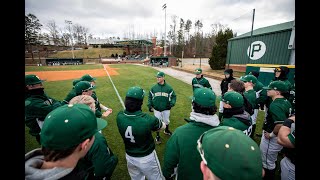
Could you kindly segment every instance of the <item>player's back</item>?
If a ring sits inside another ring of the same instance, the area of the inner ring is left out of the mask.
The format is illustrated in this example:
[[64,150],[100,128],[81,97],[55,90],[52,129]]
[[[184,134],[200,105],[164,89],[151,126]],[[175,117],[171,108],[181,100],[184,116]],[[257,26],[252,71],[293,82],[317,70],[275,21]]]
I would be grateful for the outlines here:
[[141,111],[131,112],[125,110],[119,112],[117,116],[117,122],[118,130],[123,139],[125,145],[126,153],[131,156],[138,157],[142,157],[147,155],[151,153],[155,148],[155,144],[152,135],[152,131],[160,129],[162,124],[160,120],[155,117],[145,113]]

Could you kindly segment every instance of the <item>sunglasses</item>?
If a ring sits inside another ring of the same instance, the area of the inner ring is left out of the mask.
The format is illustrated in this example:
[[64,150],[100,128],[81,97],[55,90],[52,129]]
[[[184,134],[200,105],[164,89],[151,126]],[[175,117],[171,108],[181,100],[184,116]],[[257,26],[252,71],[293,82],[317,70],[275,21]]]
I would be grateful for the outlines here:
[[204,156],[204,152],[202,146],[202,142],[203,138],[206,133],[205,131],[199,138],[197,141],[197,149],[202,159],[207,166],[207,162]]
[[281,69],[279,68],[275,68],[275,70],[273,71],[277,72],[281,72]]

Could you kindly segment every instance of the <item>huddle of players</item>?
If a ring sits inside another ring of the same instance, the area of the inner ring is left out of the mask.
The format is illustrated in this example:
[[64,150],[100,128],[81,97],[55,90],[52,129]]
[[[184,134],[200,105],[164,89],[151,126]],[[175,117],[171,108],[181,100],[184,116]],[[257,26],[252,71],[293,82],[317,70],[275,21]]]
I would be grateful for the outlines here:
[[[261,157],[258,147],[254,141],[247,137],[251,134],[252,121],[248,112],[244,110],[244,99],[242,94],[232,91],[224,93],[222,97],[223,111],[223,118],[219,120],[216,114],[217,108],[215,104],[216,96],[207,80],[203,77],[201,68],[196,70],[197,77],[193,79],[192,83],[194,92],[192,102],[192,110],[190,114],[190,118],[186,119],[187,124],[177,128],[169,139],[167,143],[164,158],[163,174],[155,150],[155,145],[152,136],[151,131],[158,131],[161,129],[165,129],[164,133],[170,135],[171,133],[168,128],[169,123],[170,109],[174,106],[176,99],[175,94],[171,86],[164,82],[164,72],[157,72],[157,79],[158,83],[149,91],[148,106],[150,111],[155,111],[154,116],[149,115],[140,111],[145,93],[143,89],[139,87],[131,87],[127,92],[125,102],[126,109],[118,113],[117,118],[117,123],[119,131],[125,144],[127,165],[129,173],[132,179],[140,179],[144,177],[151,179],[173,178],[175,174],[178,179],[198,179],[202,177],[205,179],[214,179],[218,177],[221,179],[237,178],[244,179],[259,179],[263,176]],[[248,86],[253,83],[252,77],[248,75],[239,79],[249,84],[245,91],[252,91],[253,87]],[[194,168],[194,163],[189,162],[202,162],[199,169]],[[81,89],[85,90],[92,89],[95,87],[87,85]],[[157,88],[163,88],[167,90],[166,92],[157,92]],[[235,161],[227,161],[230,157],[238,159]],[[223,170],[232,168],[232,172],[227,172]],[[154,103],[158,101],[167,103],[159,104]],[[159,134],[157,132],[156,142],[157,142]],[[196,149],[194,143],[198,144]],[[220,155],[225,153],[225,157]],[[249,164],[246,159],[250,159]],[[271,89],[270,84],[267,88]],[[212,147],[213,143],[217,144]],[[166,84],[168,87],[164,88]]]
[[[262,129],[262,136],[260,144],[261,155],[265,176],[264,174],[264,179],[274,179],[275,177],[276,163],[278,154],[282,149],[282,154],[286,156],[280,162],[281,174],[281,179],[295,179],[295,151],[294,147],[295,139],[295,115],[295,85],[290,83],[287,76],[289,72],[288,68],[284,66],[279,67],[274,69],[274,78],[267,87],[263,87],[262,83],[257,80],[259,73],[254,71],[245,76],[241,76],[239,80],[232,77],[232,69],[225,69],[225,79],[223,79],[221,83],[222,99],[227,96],[228,96],[231,91],[235,91],[242,95],[244,100],[244,109],[252,116],[249,118],[239,117],[239,113],[237,113],[233,110],[232,113],[236,113],[233,117],[237,117],[237,122],[242,121],[244,124],[244,119],[251,119],[251,123],[246,132],[245,128],[241,129],[228,122],[227,125],[224,118],[229,116],[229,109],[224,109],[224,105],[220,106],[219,113],[221,122],[220,125],[226,125],[234,127],[244,131],[248,135],[253,139],[256,121],[259,108],[265,111],[264,121]],[[250,103],[245,103],[246,100]]]

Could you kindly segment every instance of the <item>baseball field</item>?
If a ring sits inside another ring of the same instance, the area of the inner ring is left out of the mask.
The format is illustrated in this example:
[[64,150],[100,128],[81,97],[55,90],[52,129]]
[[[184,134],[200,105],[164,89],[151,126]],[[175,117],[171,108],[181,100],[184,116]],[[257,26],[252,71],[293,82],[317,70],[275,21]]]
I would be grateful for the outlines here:
[[[151,67],[127,64],[107,65],[98,64],[96,65],[86,65],[54,66],[25,66],[25,74],[36,74],[42,79],[47,79],[44,83],[45,91],[49,96],[62,101],[72,88],[72,82],[74,79],[78,79],[85,74],[89,74],[96,78],[96,92],[100,102],[105,105],[113,109],[113,113],[105,118],[108,122],[108,126],[104,129],[102,131],[106,138],[110,149],[118,156],[119,160],[118,164],[112,176],[112,179],[120,180],[123,179],[127,180],[130,179],[127,169],[126,164],[124,144],[117,128],[116,119],[117,113],[124,108],[119,97],[124,101],[126,92],[130,86],[140,86],[147,92],[143,102],[142,111],[145,112],[150,113],[147,107],[148,93],[150,89],[156,82],[156,70]],[[185,124],[184,118],[189,118],[191,107],[192,86],[173,77],[167,75],[165,78],[166,82],[170,84],[176,92],[177,98],[176,104],[171,110],[170,121],[170,130],[173,131],[178,127]],[[28,134],[29,129],[25,126],[25,153],[35,148],[40,147],[34,138]],[[158,155],[161,166],[162,165],[164,155],[165,145],[169,137],[162,132],[159,133],[162,139],[162,144],[156,146],[156,151]],[[261,134],[261,130],[264,112],[260,111],[258,115],[256,134],[257,133]],[[260,142],[260,137],[256,137],[255,141],[259,144]],[[219,96],[216,101],[217,106],[219,107]]]

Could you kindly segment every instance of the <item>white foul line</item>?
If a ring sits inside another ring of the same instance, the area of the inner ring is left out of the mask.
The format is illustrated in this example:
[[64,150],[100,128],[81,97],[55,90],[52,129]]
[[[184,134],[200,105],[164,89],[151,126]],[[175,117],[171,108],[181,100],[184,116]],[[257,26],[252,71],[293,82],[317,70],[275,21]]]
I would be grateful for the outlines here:
[[110,80],[112,84],[119,99],[121,104],[123,107],[124,110],[125,108],[125,107],[124,103],[119,94],[110,76],[107,70],[105,65],[104,64],[104,69],[107,73]]

